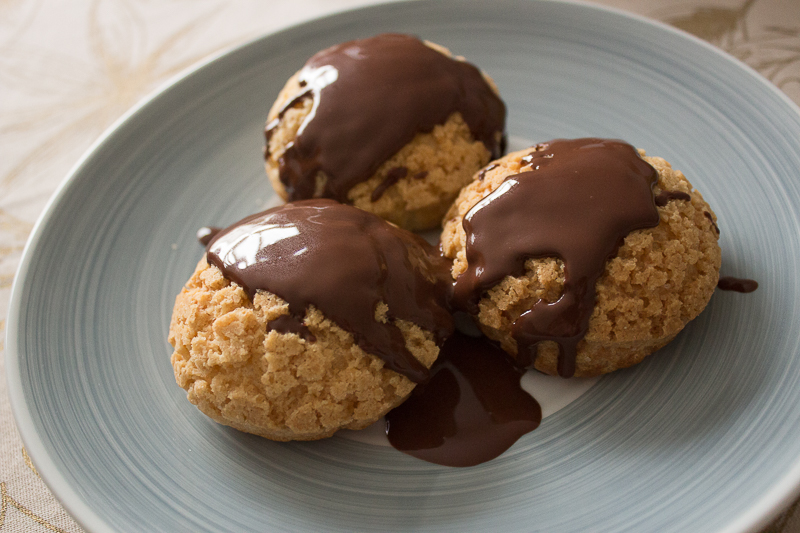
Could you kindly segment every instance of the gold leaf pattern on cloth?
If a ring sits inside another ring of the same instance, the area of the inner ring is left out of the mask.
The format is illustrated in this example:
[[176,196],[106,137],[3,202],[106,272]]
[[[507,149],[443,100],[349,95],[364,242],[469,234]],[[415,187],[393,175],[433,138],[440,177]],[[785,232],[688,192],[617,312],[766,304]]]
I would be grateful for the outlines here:
[[[231,3],[218,0],[79,0],[60,2],[56,0],[0,0],[0,219],[0,496],[0,533],[51,531],[77,533],[81,531],[47,490],[18,436],[8,401],[3,353],[8,301],[13,277],[34,223],[63,176],[100,133],[156,86],[209,54],[250,37],[336,10],[367,4],[371,0],[240,0]],[[800,104],[800,11],[797,0],[598,0],[602,4],[623,8],[664,21],[707,41],[747,63]],[[800,503],[795,503],[761,533],[800,533]]]
[[40,477],[38,471],[29,456],[24,446],[21,450],[23,457],[23,459],[25,463],[37,477]]
[[[8,78],[7,83],[25,83],[30,76],[46,79],[48,75],[58,75],[61,83],[57,90],[61,97],[50,105],[38,106],[13,112],[12,120],[0,127],[0,135],[31,130],[42,130],[58,116],[63,116],[62,125],[52,131],[34,148],[18,159],[17,164],[0,176],[0,184],[8,185],[21,176],[31,164],[54,156],[62,145],[61,140],[77,134],[96,136],[160,82],[183,70],[212,51],[230,43],[218,43],[213,48],[197,51],[176,61],[167,61],[168,57],[180,55],[180,47],[185,45],[192,34],[214,17],[218,8],[199,14],[167,36],[142,58],[138,43],[146,39],[146,27],[144,21],[132,3],[120,0],[118,10],[112,11],[119,20],[109,21],[100,17],[103,0],[95,0],[90,7],[88,19],[88,46],[91,54],[85,63],[54,52],[43,55],[34,52],[36,63],[24,70],[18,65],[0,76]],[[109,34],[109,25],[114,27],[113,35]]]
[[15,508],[28,518],[48,530],[60,533],[69,533],[68,531],[53,525],[34,513],[24,506],[13,499],[8,493],[7,487],[5,482],[0,482],[0,496],[2,496],[2,501],[0,504],[0,530],[4,527],[9,505]]
[[739,29],[747,36],[746,15],[756,0],[747,0],[742,6],[735,8],[698,6],[689,15],[675,16],[667,16],[662,20],[676,27],[701,38],[724,49]]
[[[752,67],[800,104],[800,26],[788,26],[779,18],[770,19],[769,23],[756,23],[751,15],[762,2],[755,0],[746,0],[738,6],[730,7],[706,6],[702,5],[695,7],[684,14],[665,14],[653,13],[659,19],[711,43]],[[794,3],[794,10],[800,13],[800,6],[795,2],[787,2],[786,5]],[[795,16],[794,24],[798,22]],[[774,22],[781,21],[780,25]]]

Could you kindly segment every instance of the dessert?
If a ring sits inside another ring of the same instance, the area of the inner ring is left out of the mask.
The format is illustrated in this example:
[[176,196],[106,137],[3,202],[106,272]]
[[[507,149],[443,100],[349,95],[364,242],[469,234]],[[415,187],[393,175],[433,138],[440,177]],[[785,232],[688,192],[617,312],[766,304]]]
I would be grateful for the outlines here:
[[425,379],[444,339],[453,331],[452,318],[445,306],[449,266],[425,240],[364,211],[326,199],[293,202],[249,217],[213,236],[206,254],[176,300],[168,338],[174,349],[172,362],[178,384],[186,390],[189,400],[208,416],[221,423],[275,440],[308,440],[328,437],[341,428],[359,429],[369,425],[408,396],[416,383]]
[[412,231],[435,228],[460,190],[485,163],[502,155],[504,140],[505,108],[492,81],[470,64],[441,47],[406,35],[385,34],[343,43],[317,53],[286,84],[269,112],[266,130],[265,167],[277,194],[289,201],[321,197],[332,198],[376,214]]
[[[405,35],[385,34],[335,45],[316,54],[287,82],[268,114],[264,166],[274,189],[288,204],[249,217],[226,229],[204,228],[197,235],[208,251],[176,301],[170,329],[175,378],[202,412],[221,423],[275,440],[311,440],[330,436],[340,429],[363,429],[387,413],[386,435],[395,448],[432,463],[470,467],[498,456],[541,421],[541,406],[519,384],[525,367],[560,376],[595,376],[635,364],[667,343],[704,308],[715,288],[749,291],[758,286],[750,280],[719,279],[720,256],[716,215],[680,171],[622,141],[596,138],[555,140],[504,156],[506,109],[491,78],[440,46]],[[453,334],[453,310],[471,313],[485,338]],[[430,229],[442,223],[440,254],[410,230]]]
[[705,307],[717,284],[721,259],[715,215],[698,191],[663,159],[646,156],[624,142],[604,139],[553,140],[509,155],[488,165],[461,193],[446,216],[441,242],[442,253],[454,261],[452,269],[457,304],[475,316],[482,331],[520,361],[548,374],[594,376],[632,365],[666,344]]

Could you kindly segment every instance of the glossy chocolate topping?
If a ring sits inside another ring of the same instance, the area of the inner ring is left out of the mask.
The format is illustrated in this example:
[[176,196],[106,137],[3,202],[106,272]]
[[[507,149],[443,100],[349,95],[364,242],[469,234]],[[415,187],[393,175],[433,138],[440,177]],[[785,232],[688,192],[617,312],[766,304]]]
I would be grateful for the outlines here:
[[589,138],[572,140],[557,140],[538,145],[524,159],[530,170],[508,177],[496,190],[473,207],[464,218],[468,268],[455,282],[455,301],[465,310],[475,313],[481,295],[507,276],[521,276],[525,273],[524,262],[530,258],[556,257],[563,261],[565,274],[564,290],[559,300],[552,303],[539,300],[513,323],[512,332],[518,346],[518,360],[523,364],[531,364],[535,359],[538,342],[548,340],[559,344],[558,372],[563,378],[574,375],[577,344],[585,335],[595,302],[595,283],[604,270],[606,261],[615,254],[627,234],[634,230],[658,226],[659,220],[652,189],[657,180],[657,173],[630,144],[615,140]]
[[661,207],[666,206],[669,201],[673,200],[690,201],[692,197],[687,193],[679,191],[662,191],[657,195],[655,197],[655,202],[656,206]]
[[493,163],[483,168],[478,174],[478,180],[482,181],[484,179],[487,172],[494,169],[498,167],[497,163]]
[[717,287],[721,290],[748,293],[755,291],[758,287],[758,282],[754,280],[725,276],[727,277],[720,277]]
[[716,233],[719,235],[720,234],[720,230],[713,217],[708,211],[704,211],[704,216],[708,219]]
[[315,342],[316,338],[304,324],[292,315],[282,315],[277,318],[268,322],[267,326],[269,330],[274,330],[280,333],[293,333],[310,342]]
[[434,463],[449,466],[473,466],[495,458],[504,452],[521,436],[535,429],[541,421],[541,409],[536,400],[520,387],[520,377],[524,373],[504,351],[483,337],[475,338],[456,333],[443,345],[439,358],[431,369],[431,377],[429,381],[416,387],[407,401],[387,414],[386,430],[389,441],[397,449],[415,457]]
[[451,114],[459,111],[474,137],[482,142],[495,157],[500,156],[500,136],[504,133],[505,107],[474,65],[452,59],[427,46],[417,38],[396,34],[384,34],[371,38],[343,43],[321,51],[308,60],[299,75],[301,91],[288,102],[266,129],[267,143],[285,111],[306,98],[313,98],[312,110],[299,129],[297,137],[279,159],[279,175],[291,201],[314,197],[318,172],[327,175],[323,196],[347,202],[347,192],[355,185],[371,177],[382,163],[395,154],[417,134],[432,131],[434,126],[444,124]]
[[204,226],[197,230],[196,235],[198,240],[203,247],[207,246],[216,235],[222,229],[214,226]]
[[371,195],[371,201],[374,202],[380,198],[386,190],[408,174],[408,169],[405,167],[395,167],[387,172],[385,179],[374,189]]
[[[225,277],[241,286],[252,300],[257,290],[264,290],[277,295],[289,303],[289,318],[271,322],[269,326],[283,332],[290,331],[306,336],[310,334],[303,324],[304,313],[312,304],[326,317],[353,335],[356,343],[367,352],[383,359],[388,367],[418,382],[425,380],[429,371],[406,349],[404,338],[394,319],[405,320],[433,333],[440,343],[453,331],[452,318],[446,307],[449,264],[438,255],[437,250],[419,236],[398,228],[367,212],[329,200],[308,200],[276,207],[249,217],[219,232],[208,246],[207,261],[220,269]],[[375,320],[376,307],[381,301],[389,306],[387,321],[382,323]]]

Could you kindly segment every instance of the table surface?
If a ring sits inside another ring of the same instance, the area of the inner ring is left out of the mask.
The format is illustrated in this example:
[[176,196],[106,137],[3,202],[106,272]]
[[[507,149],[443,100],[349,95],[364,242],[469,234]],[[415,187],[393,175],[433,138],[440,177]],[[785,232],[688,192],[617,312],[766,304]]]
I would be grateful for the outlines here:
[[[172,0],[157,2],[142,0],[0,0],[0,496],[0,533],[49,531],[74,532],[82,531],[48,491],[22,445],[11,412],[7,393],[3,341],[11,286],[27,237],[49,198],[71,167],[92,143],[119,116],[170,77],[216,51],[265,33],[328,13],[375,3],[371,0],[241,0]],[[800,105],[800,0],[603,0],[598,2],[664,21],[712,43],[756,69]],[[772,533],[800,533],[800,500],[762,531]]]

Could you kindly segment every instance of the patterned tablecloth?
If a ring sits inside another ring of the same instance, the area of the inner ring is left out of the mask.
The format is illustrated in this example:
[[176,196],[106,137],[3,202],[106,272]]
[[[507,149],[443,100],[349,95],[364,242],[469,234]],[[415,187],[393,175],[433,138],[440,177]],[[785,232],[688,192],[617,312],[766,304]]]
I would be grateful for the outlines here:
[[[165,80],[213,52],[267,32],[324,14],[371,3],[375,0],[84,0],[0,0],[0,496],[0,533],[48,531],[73,532],[82,531],[49,493],[22,445],[13,420],[6,389],[3,342],[10,288],[28,235],[51,194],[77,159],[114,120]],[[606,4],[664,21],[708,41],[750,65],[784,91],[794,101],[800,104],[800,0],[601,0]],[[800,502],[796,502],[764,532],[800,533]]]

